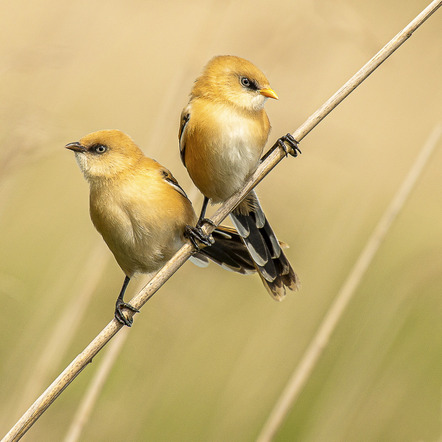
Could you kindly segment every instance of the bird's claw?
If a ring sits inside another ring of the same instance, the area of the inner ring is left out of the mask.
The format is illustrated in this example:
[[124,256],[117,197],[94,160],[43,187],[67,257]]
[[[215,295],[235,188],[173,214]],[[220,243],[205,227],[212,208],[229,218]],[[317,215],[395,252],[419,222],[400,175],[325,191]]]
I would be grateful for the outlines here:
[[197,227],[201,228],[204,224],[209,224],[211,226],[216,227],[216,225],[211,219],[207,218],[200,218],[197,223]]
[[115,312],[115,317],[120,323],[129,327],[131,327],[133,323],[133,319],[125,316],[122,309],[126,308],[132,311],[132,312],[139,313],[139,310],[134,307],[128,303],[125,302],[119,299],[118,299],[116,303]]
[[289,132],[287,135],[283,136],[277,140],[277,144],[283,149],[287,157],[288,153],[294,157],[297,157],[298,153],[300,154],[302,153],[300,149],[299,148],[299,143],[295,139]]
[[[199,250],[200,247],[198,243],[201,243],[207,246],[211,246],[215,242],[212,235],[208,235],[203,232],[201,225],[197,224],[197,226],[193,227],[186,225],[185,236],[189,238],[195,248]],[[204,219],[203,221],[209,221]]]

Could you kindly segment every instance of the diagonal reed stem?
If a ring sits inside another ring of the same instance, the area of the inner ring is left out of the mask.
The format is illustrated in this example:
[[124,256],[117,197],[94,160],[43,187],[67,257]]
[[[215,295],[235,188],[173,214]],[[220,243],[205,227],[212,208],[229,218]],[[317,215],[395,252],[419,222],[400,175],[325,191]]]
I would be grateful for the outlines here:
[[442,134],[442,123],[434,128],[427,141],[422,148],[416,160],[390,204],[377,224],[355,264],[333,302],[306,351],[294,371],[277,401],[256,441],[259,442],[267,442],[272,440],[307,382],[320,357],[326,348],[331,336],[344,312],[387,234],[392,224],[395,220],[417,182],[429,160]]
[[[96,337],[67,367],[29,408],[17,422],[4,438],[2,442],[18,441],[64,390],[79,374],[93,358],[123,326],[114,318]],[[386,45],[348,81],[322,106],[311,116],[294,132],[293,136],[300,141],[323,119],[376,69],[384,61],[410,37],[414,31],[428,19],[442,5],[442,0],[435,0],[426,8]],[[271,152],[246,183],[243,189],[235,194],[224,203],[213,216],[212,221],[218,225],[235,207],[285,156],[282,148],[274,147]],[[135,308],[141,308],[158,290],[185,262],[190,256],[193,250],[191,245],[187,242],[146,285],[130,302]],[[213,226],[205,226],[206,233],[213,231]]]
[[84,426],[88,420],[97,399],[105,383],[113,365],[125,343],[128,336],[129,329],[125,327],[109,345],[99,366],[91,381],[86,393],[83,398],[73,419],[63,442],[75,442],[80,440],[80,436]]

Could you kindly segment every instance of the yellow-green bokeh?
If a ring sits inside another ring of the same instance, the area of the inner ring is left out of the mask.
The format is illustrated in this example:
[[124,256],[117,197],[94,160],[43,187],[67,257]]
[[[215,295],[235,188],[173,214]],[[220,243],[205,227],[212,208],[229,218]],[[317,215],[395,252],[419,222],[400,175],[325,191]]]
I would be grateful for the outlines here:
[[[233,54],[248,58],[263,70],[281,99],[266,104],[273,128],[270,141],[296,128],[389,40],[427,5],[427,1],[227,1],[88,1],[20,0],[0,4],[0,295],[2,301],[0,359],[0,435],[5,434],[25,410],[110,319],[123,275],[88,219],[88,187],[65,144],[97,129],[118,128],[130,134],[146,153],[168,167],[193,198],[197,211],[201,200],[180,163],[177,138],[179,116],[195,77],[212,55]],[[428,22],[301,143],[302,156],[284,161],[258,188],[262,204],[278,236],[292,247],[286,251],[302,281],[302,290],[281,303],[272,302],[256,276],[242,277],[211,265],[204,270],[187,263],[141,311],[81,436],[84,441],[253,441],[372,231],[442,113],[441,73],[442,69],[441,14],[439,10]],[[442,370],[442,152],[439,146],[369,269],[304,390],[278,433],[277,441],[437,441],[441,434]],[[91,378],[102,358],[100,354],[35,424],[24,439],[32,441],[62,440]],[[83,295],[97,278],[90,301]]]

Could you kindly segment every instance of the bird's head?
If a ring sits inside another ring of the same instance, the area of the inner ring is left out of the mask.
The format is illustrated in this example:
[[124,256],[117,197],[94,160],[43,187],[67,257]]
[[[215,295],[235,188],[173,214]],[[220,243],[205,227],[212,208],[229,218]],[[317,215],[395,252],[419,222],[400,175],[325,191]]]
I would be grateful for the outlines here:
[[111,179],[115,177],[120,173],[132,167],[143,157],[143,153],[129,136],[118,130],[101,130],[84,136],[79,142],[73,142],[66,145],[65,147],[75,152],[77,162],[86,179],[92,181],[99,179]]
[[279,99],[277,95],[271,87],[267,78],[254,64],[242,58],[234,56],[218,56],[211,59],[205,68],[201,76],[197,78],[192,93],[195,96],[202,96],[214,100],[228,102],[234,105],[249,111],[256,111],[262,109],[267,98]]

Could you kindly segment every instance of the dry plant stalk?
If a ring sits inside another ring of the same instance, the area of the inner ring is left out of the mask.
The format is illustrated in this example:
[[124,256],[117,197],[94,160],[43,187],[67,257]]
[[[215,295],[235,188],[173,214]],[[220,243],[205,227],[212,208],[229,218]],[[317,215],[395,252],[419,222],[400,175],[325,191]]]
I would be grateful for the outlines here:
[[[92,360],[95,356],[123,326],[114,318],[96,337],[67,367],[29,408],[17,422],[1,442],[18,441],[43,413]],[[325,103],[300,126],[293,134],[294,138],[300,141],[383,62],[411,36],[413,32],[429,18],[442,5],[442,0],[435,0],[425,9],[370,60]],[[233,195],[219,208],[211,219],[217,226],[235,207],[285,156],[283,149],[276,144],[247,182],[242,190]],[[130,302],[135,308],[140,309],[158,290],[185,262],[191,255],[193,248],[191,244],[187,242],[152,279]],[[215,227],[205,225],[204,230],[209,234]]]
[[326,348],[331,336],[344,312],[387,234],[392,224],[400,212],[428,162],[442,134],[442,124],[438,124],[433,130],[399,189],[373,231],[360,255],[347,277],[300,361],[295,369],[272,410],[258,437],[256,442],[268,442],[273,439],[309,378],[319,359]]
[[129,328],[124,328],[118,335],[109,345],[98,369],[90,383],[90,385],[80,404],[63,442],[75,442],[79,440],[84,426],[88,420],[96,401],[116,359],[118,356],[128,336]]

